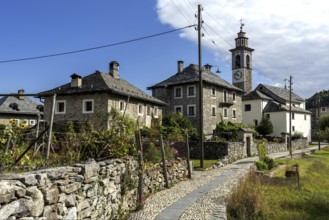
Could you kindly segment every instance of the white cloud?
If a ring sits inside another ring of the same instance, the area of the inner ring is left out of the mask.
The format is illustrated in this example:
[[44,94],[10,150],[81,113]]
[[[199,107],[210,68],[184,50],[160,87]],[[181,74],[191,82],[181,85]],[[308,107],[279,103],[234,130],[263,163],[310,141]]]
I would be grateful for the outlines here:
[[[285,85],[283,79],[292,75],[294,83],[293,87],[295,92],[304,98],[308,98],[315,92],[329,89],[327,81],[329,57],[328,53],[329,45],[329,40],[328,36],[329,32],[329,1],[323,0],[268,0],[264,1],[258,0],[202,0],[182,0],[178,1],[172,0],[157,0],[157,7],[158,15],[161,22],[179,28],[196,22],[194,15],[197,11],[197,5],[201,4],[204,10],[202,12],[205,27],[203,42],[203,46],[213,49],[215,56],[219,56],[218,59],[231,59],[228,50],[234,47],[234,40],[239,29],[239,21],[242,17],[245,24],[244,30],[249,38],[249,46],[255,49],[253,56],[253,70],[259,74],[261,78],[270,80],[275,84],[280,84]],[[186,28],[180,36],[192,41],[197,41],[197,37],[194,30]],[[216,41],[216,46],[210,40]]]

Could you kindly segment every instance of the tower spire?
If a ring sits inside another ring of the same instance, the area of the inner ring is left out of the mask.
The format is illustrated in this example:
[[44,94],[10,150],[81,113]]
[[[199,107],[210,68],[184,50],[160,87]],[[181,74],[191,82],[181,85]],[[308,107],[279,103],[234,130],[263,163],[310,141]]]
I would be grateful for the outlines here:
[[242,30],[244,25],[243,20],[241,17],[240,22],[240,32],[243,32],[243,30]]

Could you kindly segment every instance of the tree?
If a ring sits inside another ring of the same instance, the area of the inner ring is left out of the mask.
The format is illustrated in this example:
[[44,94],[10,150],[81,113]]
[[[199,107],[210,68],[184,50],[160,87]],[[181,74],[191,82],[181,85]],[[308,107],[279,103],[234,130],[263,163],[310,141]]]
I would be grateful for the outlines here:
[[329,114],[324,114],[326,115],[321,115],[319,121],[319,129],[321,130],[325,130],[328,126],[329,128]]
[[269,135],[269,134],[273,133],[273,125],[269,118],[265,117],[263,117],[259,125],[256,127],[256,131],[263,136]]
[[195,139],[197,136],[197,130],[193,125],[192,123],[187,117],[180,113],[170,113],[165,115],[164,114],[162,121],[162,132],[166,138],[168,138],[174,140],[184,140],[185,138],[186,133],[188,133],[191,139]]

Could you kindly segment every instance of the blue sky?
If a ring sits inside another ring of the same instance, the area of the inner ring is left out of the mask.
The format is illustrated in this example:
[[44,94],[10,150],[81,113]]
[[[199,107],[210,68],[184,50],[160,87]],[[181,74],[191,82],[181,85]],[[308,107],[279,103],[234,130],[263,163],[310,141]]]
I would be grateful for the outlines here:
[[[202,61],[220,67],[223,72],[218,75],[231,83],[231,61],[229,49],[233,47],[235,38],[240,26],[240,18],[244,19],[244,28],[249,38],[249,46],[255,49],[253,61],[254,73],[254,87],[261,83],[284,86],[284,78],[294,77],[294,91],[302,97],[307,98],[317,91],[327,89],[327,69],[328,58],[327,51],[329,47],[327,17],[329,13],[327,0],[303,0],[279,1],[269,0],[265,2],[258,0],[243,1],[193,0],[145,0],[141,1],[109,0],[88,1],[84,0],[61,0],[51,1],[37,0],[29,1],[5,0],[0,2],[0,22],[1,26],[0,61],[54,54],[111,44],[164,32],[196,23],[195,15],[198,3],[203,6],[204,31]],[[107,72],[109,63],[114,60],[120,62],[120,76],[146,92],[147,87],[163,80],[177,72],[177,60],[183,60],[186,66],[198,62],[197,33],[192,27],[181,31],[139,41],[101,49],[55,57],[16,62],[0,63],[1,84],[0,93],[12,93],[22,89],[29,93],[36,93],[56,87],[70,81],[70,74],[75,73],[85,76],[97,70]]]

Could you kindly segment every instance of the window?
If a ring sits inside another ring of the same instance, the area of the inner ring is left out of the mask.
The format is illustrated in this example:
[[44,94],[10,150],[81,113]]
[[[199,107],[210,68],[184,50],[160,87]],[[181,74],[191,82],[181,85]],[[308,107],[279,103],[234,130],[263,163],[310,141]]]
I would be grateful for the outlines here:
[[119,102],[119,108],[120,112],[124,112],[125,111],[126,105],[125,101],[121,100]]
[[295,118],[295,114],[293,112],[292,114],[292,120],[296,119]]
[[292,126],[292,131],[295,131],[295,126]]
[[234,108],[232,111],[232,112],[233,117],[232,115],[233,119],[236,119],[236,110]]
[[304,118],[304,120],[307,120],[307,115],[305,113]]
[[211,90],[211,96],[214,97],[216,96],[216,88],[212,87]]
[[326,112],[326,107],[321,107],[321,112]]
[[94,111],[94,100],[92,99],[88,99],[90,100],[83,100],[83,113],[93,113]]
[[182,98],[182,87],[175,87],[174,90],[174,98]]
[[55,113],[58,114],[65,114],[66,112],[66,101],[64,100],[58,100],[57,102],[56,100]]
[[30,125],[32,126],[36,124],[36,120],[30,120]]
[[159,115],[158,111],[158,107],[154,107],[153,111],[154,115],[153,113],[154,118],[158,118],[158,113]]
[[142,104],[138,104],[138,116],[143,116],[144,112],[144,106]]
[[246,62],[247,68],[250,68],[250,56],[248,55],[246,55]]
[[188,105],[187,108],[187,112],[189,117],[195,117],[196,115],[195,108],[197,107],[194,105]]
[[174,109],[175,113],[183,113],[183,109],[182,105],[178,105],[180,106],[174,106]]
[[232,95],[233,96],[233,100],[235,103],[236,99],[236,93],[234,91]]
[[254,120],[255,127],[259,126],[258,125],[258,120]]
[[245,111],[251,111],[251,105],[249,104],[245,104]]
[[228,113],[227,108],[224,108],[223,111],[223,117],[226,118],[228,117]]
[[187,89],[187,97],[195,97],[196,95],[196,91],[195,93],[196,89],[196,88],[193,84],[193,86],[188,86]]
[[236,68],[240,68],[241,67],[240,62],[240,55],[237,55],[235,59],[235,64]]
[[270,119],[270,114],[266,114],[266,118],[269,119]]
[[227,91],[225,89],[223,93],[223,97],[225,104],[227,101]]
[[211,112],[212,116],[216,116],[216,107],[214,106],[211,107]]
[[147,116],[150,116],[151,114],[151,107],[149,106],[146,107],[146,112]]

